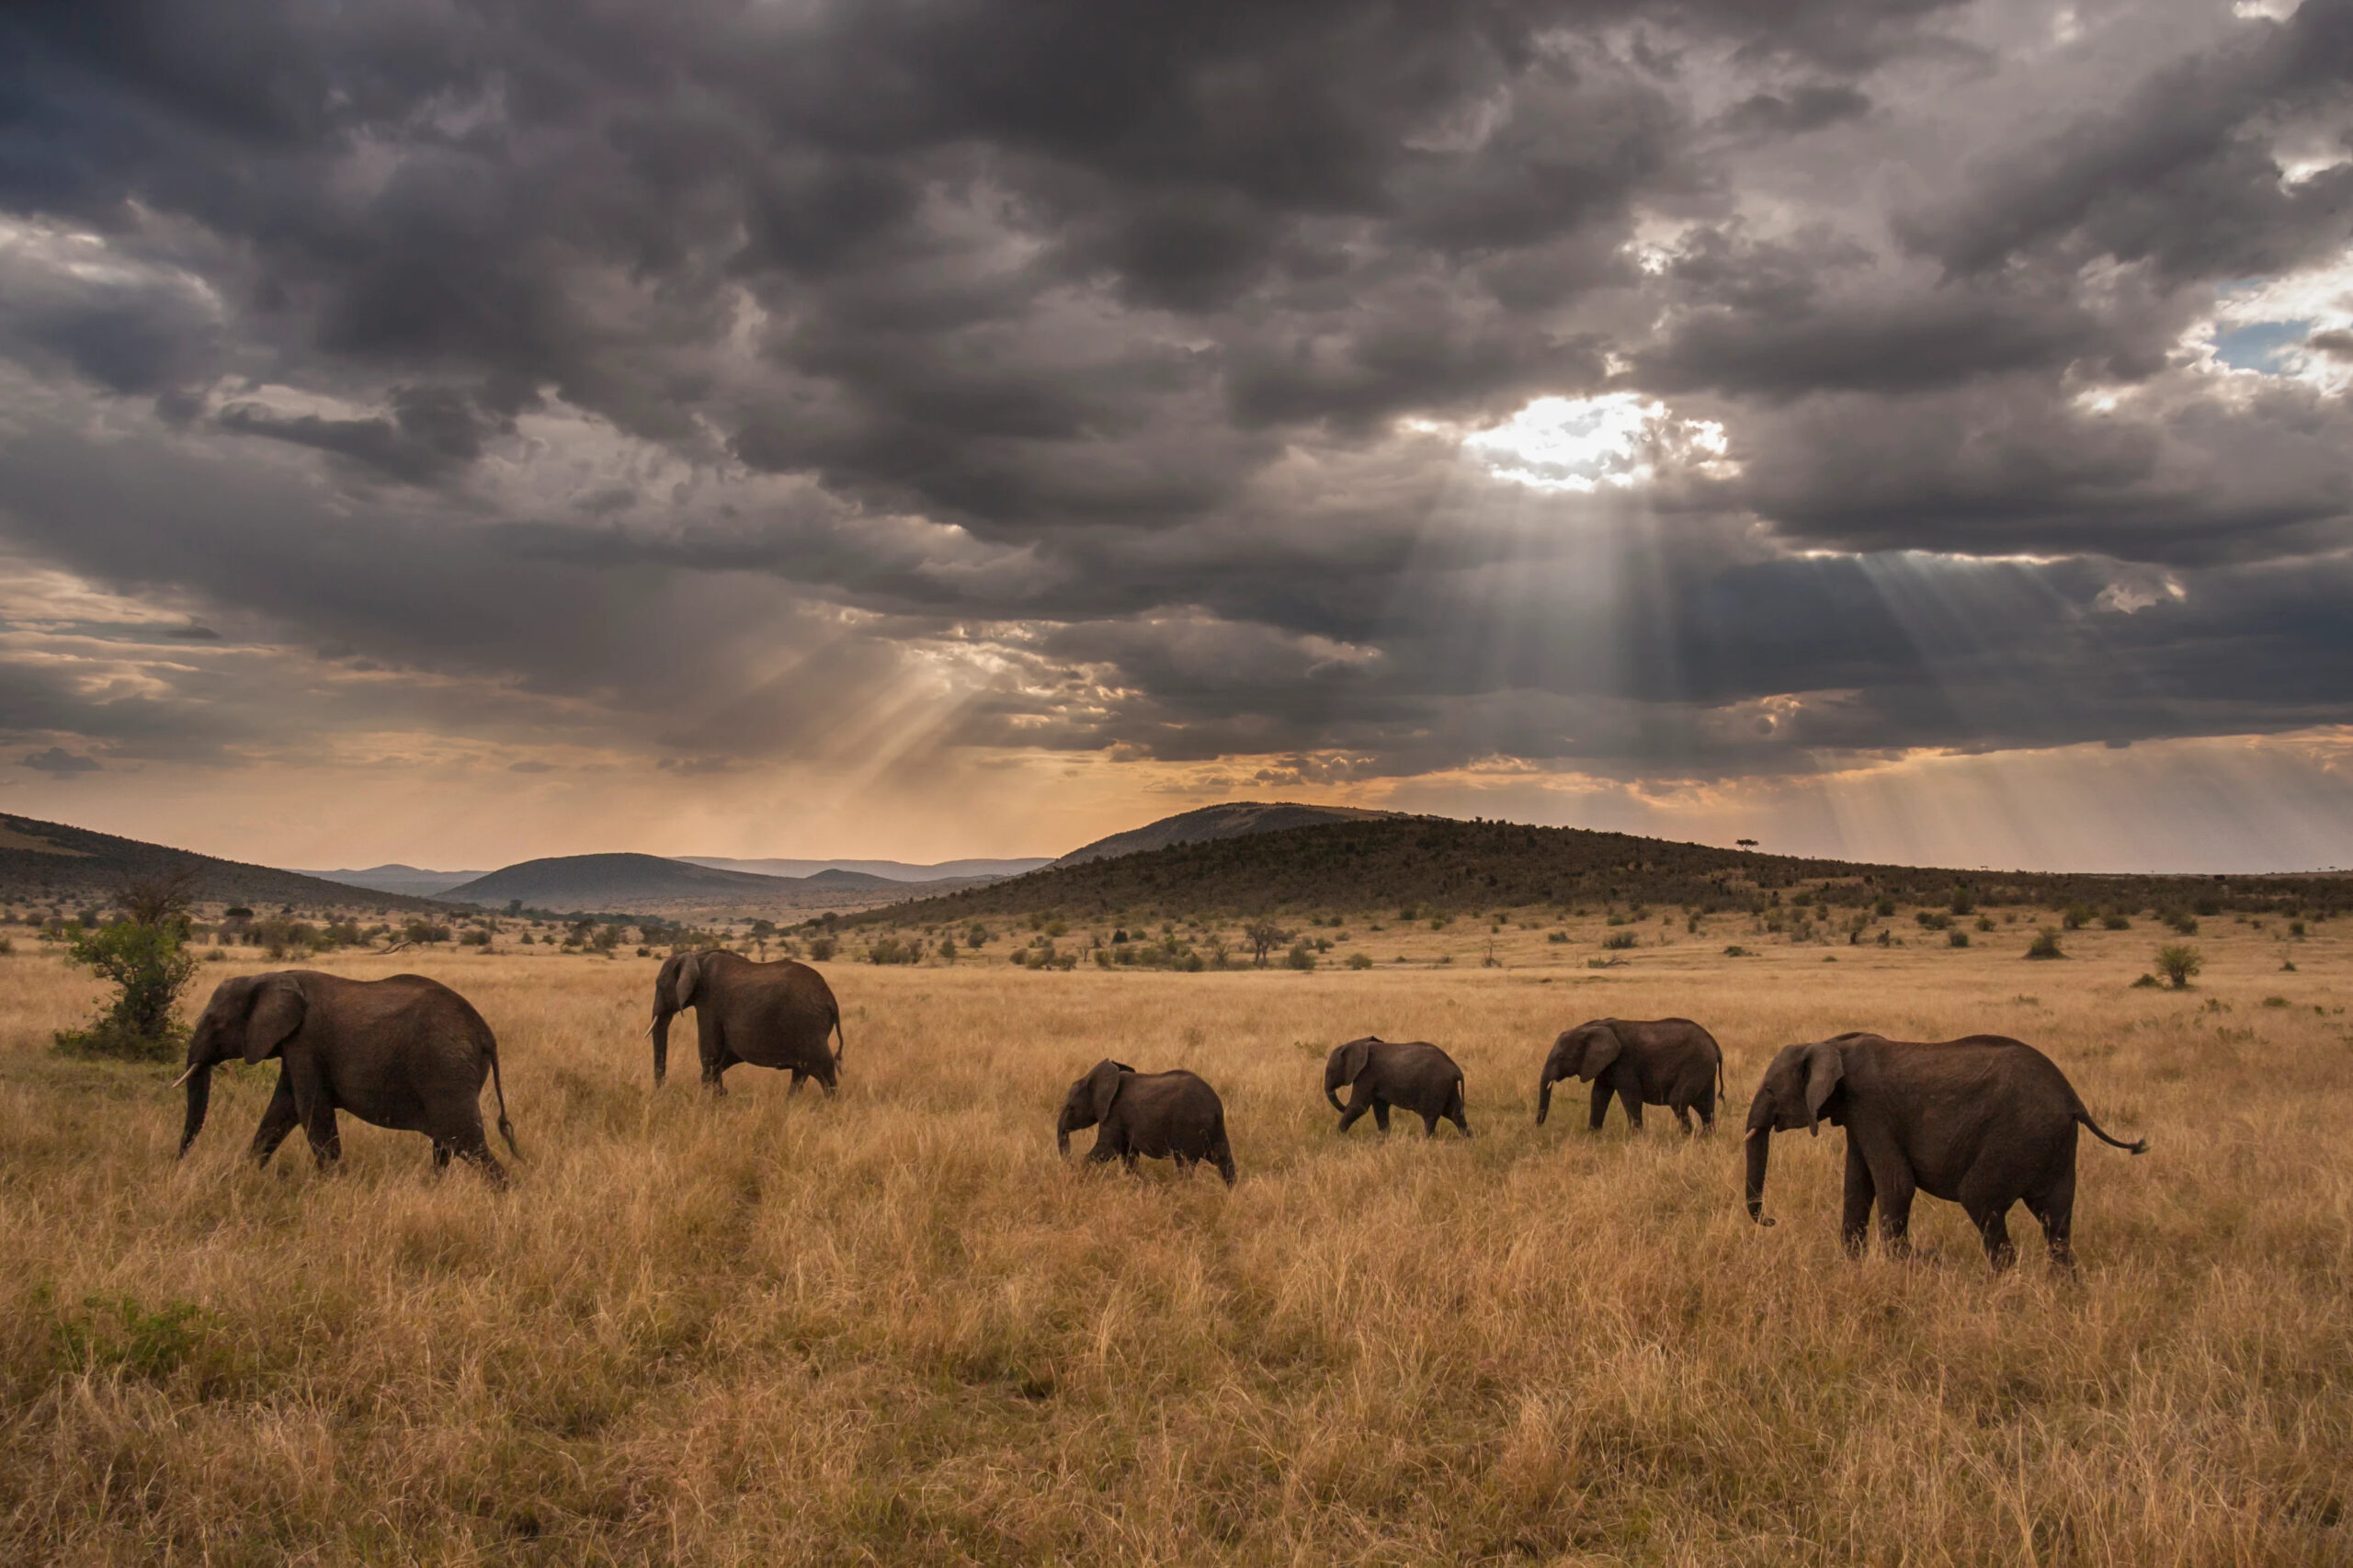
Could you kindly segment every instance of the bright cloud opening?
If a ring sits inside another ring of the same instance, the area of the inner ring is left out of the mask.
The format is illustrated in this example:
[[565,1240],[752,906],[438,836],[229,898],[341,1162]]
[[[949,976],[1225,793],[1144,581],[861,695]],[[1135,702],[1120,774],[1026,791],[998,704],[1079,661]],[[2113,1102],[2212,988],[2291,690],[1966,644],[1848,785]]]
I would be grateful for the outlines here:
[[1663,467],[1675,467],[1717,478],[1733,472],[1723,427],[1716,422],[1681,419],[1661,403],[1625,392],[1586,398],[1546,396],[1532,401],[1504,423],[1464,437],[1461,448],[1496,477],[1541,491],[1590,494],[1604,488],[1634,488],[1651,483]]

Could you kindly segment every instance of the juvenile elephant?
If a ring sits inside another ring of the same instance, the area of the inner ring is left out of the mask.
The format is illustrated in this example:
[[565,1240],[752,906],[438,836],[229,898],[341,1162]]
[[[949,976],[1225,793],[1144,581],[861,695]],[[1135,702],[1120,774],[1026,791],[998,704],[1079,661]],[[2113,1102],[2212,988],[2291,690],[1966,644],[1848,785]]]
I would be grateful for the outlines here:
[[[1427,1136],[1434,1137],[1439,1119],[1452,1119],[1464,1138],[1472,1136],[1465,1117],[1462,1071],[1442,1049],[1426,1042],[1391,1042],[1367,1036],[1335,1049],[1328,1057],[1324,1086],[1328,1101],[1342,1113],[1337,1131],[1344,1134],[1370,1110],[1382,1133],[1389,1130],[1389,1111],[1392,1105],[1423,1117]],[[1343,1085],[1352,1086],[1351,1099],[1343,1107],[1336,1091]]]
[[1693,1131],[1689,1111],[1698,1109],[1701,1127],[1711,1131],[1722,1082],[1722,1052],[1707,1029],[1686,1018],[1643,1021],[1603,1019],[1590,1021],[1557,1036],[1540,1074],[1537,1125],[1546,1122],[1553,1083],[1572,1077],[1593,1083],[1588,1131],[1602,1128],[1611,1096],[1618,1096],[1633,1129],[1642,1128],[1643,1104],[1669,1106],[1686,1133]]
[[1907,1250],[1908,1218],[1915,1190],[1962,1205],[1997,1270],[2016,1260],[2005,1216],[2022,1199],[2042,1227],[2053,1262],[2072,1267],[2071,1229],[2078,1123],[2106,1142],[2137,1155],[2147,1151],[2147,1140],[2125,1144],[2097,1126],[2062,1071],[2039,1051],[2015,1039],[1982,1034],[1943,1043],[1899,1041],[1863,1032],[1782,1048],[1767,1069],[1747,1119],[1745,1201],[1750,1219],[1767,1226],[1761,1207],[1771,1133],[1802,1127],[1815,1134],[1823,1119],[1847,1131],[1842,1239],[1849,1254],[1860,1254],[1873,1201],[1880,1205],[1881,1238],[1899,1256]]
[[1236,1177],[1219,1095],[1204,1080],[1184,1069],[1148,1074],[1107,1058],[1071,1085],[1057,1123],[1058,1150],[1067,1157],[1071,1132],[1091,1127],[1099,1129],[1088,1161],[1100,1164],[1118,1157],[1131,1173],[1139,1156],[1172,1157],[1181,1172],[1202,1161],[1213,1164],[1230,1187]]
[[184,1155],[205,1122],[212,1070],[234,1056],[250,1064],[278,1057],[280,1075],[250,1147],[256,1163],[266,1164],[298,1122],[305,1129],[316,1162],[324,1168],[340,1157],[336,1114],[341,1109],[376,1126],[424,1132],[432,1140],[436,1167],[446,1166],[452,1154],[476,1164],[492,1181],[504,1184],[505,1173],[487,1147],[478,1097],[486,1074],[497,1094],[499,1129],[511,1152],[518,1154],[504,1103],[494,1035],[464,997],[430,978],[407,973],[369,983],[306,970],[228,978],[217,987],[192,1031],[185,1072],[174,1086],[186,1085],[188,1109],[178,1153]]
[[[790,960],[763,963],[722,949],[671,956],[657,974],[649,1035],[653,1041],[654,1083],[658,1087],[665,1078],[670,1022],[676,1012],[690,1006],[696,1010],[702,1086],[713,1095],[724,1095],[722,1074],[739,1062],[790,1072],[792,1094],[813,1076],[829,1097],[835,1092],[846,1043],[837,1002],[823,976],[815,969]],[[827,1043],[829,1033],[840,1043],[838,1051]]]

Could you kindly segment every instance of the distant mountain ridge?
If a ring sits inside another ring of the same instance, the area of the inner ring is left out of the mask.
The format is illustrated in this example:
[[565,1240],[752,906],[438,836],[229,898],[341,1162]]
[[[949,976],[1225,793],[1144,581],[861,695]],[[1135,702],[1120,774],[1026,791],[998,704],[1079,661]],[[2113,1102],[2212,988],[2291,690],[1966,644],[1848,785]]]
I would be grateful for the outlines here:
[[1403,813],[1359,808],[1310,805],[1289,802],[1227,802],[1176,814],[1087,844],[1051,862],[1057,869],[1192,843],[1231,838],[1328,824],[1398,817]]
[[484,869],[435,870],[394,862],[369,868],[326,869],[293,869],[293,874],[315,878],[352,887],[425,897],[437,897],[456,887],[488,874]]

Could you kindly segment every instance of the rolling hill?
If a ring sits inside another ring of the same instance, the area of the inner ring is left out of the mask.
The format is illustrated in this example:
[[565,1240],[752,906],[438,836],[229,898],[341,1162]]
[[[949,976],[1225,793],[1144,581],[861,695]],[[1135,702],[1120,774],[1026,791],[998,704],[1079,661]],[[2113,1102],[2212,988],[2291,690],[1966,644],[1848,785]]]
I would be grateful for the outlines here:
[[2095,910],[2155,908],[2353,910],[2353,875],[2145,876],[1969,871],[1765,855],[1620,834],[1422,816],[1386,816],[1181,843],[1162,848],[1056,866],[1000,883],[866,912],[860,923],[931,924],[1055,911],[1076,920],[1118,915],[1247,915],[1273,912],[1398,910],[1440,913],[1552,905],[1647,904],[1721,909],[1779,902],[1802,891],[1826,904],[1859,906],[1886,896],[1908,905],[1949,903],[1960,890],[1979,903],[2081,903]]
[[[670,917],[801,916],[813,910],[856,911],[905,897],[906,882],[862,872],[835,869],[796,878],[762,875],[646,854],[608,853],[538,858],[509,866],[449,890],[445,899],[495,910],[516,905],[535,910],[655,915]],[[974,879],[947,879],[923,885],[944,892],[974,886]]]
[[193,873],[193,895],[201,903],[275,910],[290,906],[307,912],[369,913],[393,910],[448,913],[445,905],[421,896],[356,887],[304,874],[233,861],[68,825],[0,815],[0,899],[11,903],[102,901],[114,896],[127,882],[188,870]]
[[991,880],[1022,874],[1052,863],[1051,858],[976,858],[922,864],[889,860],[752,858],[688,856],[676,858],[711,868],[782,878],[804,878],[832,870],[868,875],[892,882],[909,883]]
[[1355,808],[1306,805],[1285,802],[1230,802],[1180,813],[1090,843],[1070,852],[1051,864],[1063,868],[1190,843],[1224,839],[1334,823],[1368,821],[1396,817],[1397,813]]

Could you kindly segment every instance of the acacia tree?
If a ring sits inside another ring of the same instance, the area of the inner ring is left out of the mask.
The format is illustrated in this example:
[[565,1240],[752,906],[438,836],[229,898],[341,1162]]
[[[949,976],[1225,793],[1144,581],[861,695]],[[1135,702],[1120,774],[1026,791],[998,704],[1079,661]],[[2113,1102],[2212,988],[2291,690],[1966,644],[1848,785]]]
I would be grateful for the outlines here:
[[1280,926],[1271,915],[1261,915],[1243,926],[1243,935],[1254,956],[1254,967],[1266,967],[1271,951],[1291,938],[1292,933]]
[[73,937],[67,950],[68,960],[89,969],[117,987],[117,994],[85,1029],[56,1032],[55,1044],[63,1053],[169,1062],[176,1055],[185,1032],[174,1015],[177,1002],[195,974],[197,960],[184,949],[190,928],[188,914],[195,873],[185,870],[128,883],[119,897],[124,917]]

